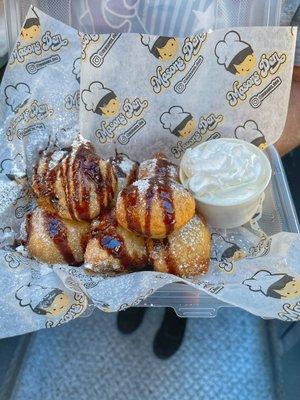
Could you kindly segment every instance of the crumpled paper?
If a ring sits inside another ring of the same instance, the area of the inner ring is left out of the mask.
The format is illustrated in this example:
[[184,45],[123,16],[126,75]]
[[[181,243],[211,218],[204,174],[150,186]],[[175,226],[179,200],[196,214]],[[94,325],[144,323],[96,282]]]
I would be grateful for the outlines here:
[[[184,282],[221,300],[245,309],[258,316],[293,321],[300,319],[300,234],[284,232],[268,237],[259,226],[260,217],[269,211],[262,205],[251,221],[241,228],[212,232],[213,247],[209,274],[191,279],[183,279],[171,275],[148,271],[109,277],[88,274],[83,267],[77,268],[64,265],[47,265],[28,258],[24,252],[13,247],[26,213],[35,208],[35,201],[30,196],[28,181],[40,150],[65,147],[78,137],[79,127],[82,135],[93,142],[98,152],[105,157],[112,155],[116,149],[138,160],[144,159],[157,150],[165,152],[178,163],[185,149],[202,141],[222,136],[239,137],[251,141],[259,146],[275,142],[281,134],[286,116],[291,79],[296,33],[295,28],[244,28],[223,30],[188,38],[176,39],[170,42],[156,37],[133,34],[92,35],[82,34],[46,15],[36,8],[31,8],[27,18],[35,19],[36,24],[28,30],[23,28],[11,56],[1,87],[0,114],[1,125],[0,170],[0,261],[1,267],[0,338],[60,325],[79,316],[88,315],[95,307],[105,311],[118,311],[137,304],[162,287],[173,282]],[[115,100],[112,104],[102,99],[107,95],[106,99]],[[251,56],[243,63],[244,54]]]

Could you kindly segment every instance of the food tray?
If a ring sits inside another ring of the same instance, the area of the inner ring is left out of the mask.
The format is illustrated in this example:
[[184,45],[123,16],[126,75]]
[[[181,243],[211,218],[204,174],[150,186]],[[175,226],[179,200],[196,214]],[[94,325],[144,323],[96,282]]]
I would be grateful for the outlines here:
[[[285,231],[299,233],[300,229],[298,220],[282,163],[279,155],[274,146],[270,146],[267,151],[267,154],[272,166],[273,173],[270,185],[266,191],[262,217],[260,221],[260,226],[268,235],[272,235],[281,231]],[[182,283],[174,283],[161,288],[145,300],[139,304],[139,306],[148,307],[172,307],[179,317],[194,317],[211,318],[216,316],[220,308],[233,306],[223,302],[203,292],[200,292],[194,288]]]
[[[137,5],[134,16],[129,18],[125,15],[120,16],[131,23],[131,31],[140,32],[146,31],[153,34],[176,35],[189,35],[207,29],[216,29],[234,26],[266,26],[279,24],[281,5],[281,0],[268,0],[263,2],[259,0],[208,0],[140,0],[130,2]],[[4,0],[9,50],[11,51],[29,7],[32,4],[48,14],[82,31],[93,33],[99,32],[100,27],[95,16],[90,13],[86,0],[67,0],[63,2],[59,0]],[[268,155],[271,162],[274,173],[271,184],[266,194],[264,212],[260,223],[263,230],[270,235],[283,230],[293,232],[299,232],[299,225],[283,168],[280,158],[275,148],[271,146],[268,151]],[[232,305],[222,302],[207,294],[181,283],[176,283],[163,287],[138,305],[138,306],[173,307],[178,315],[184,317],[215,317],[219,309],[223,307],[232,307]],[[103,14],[107,2],[103,0],[95,0],[93,4],[96,4]],[[115,21],[111,21],[102,32],[118,31],[114,26]],[[201,22],[195,20],[195,15],[204,12]],[[137,16],[143,23],[139,26],[134,24]],[[125,0],[120,0],[120,4],[127,4]],[[164,14],[164,21],[160,19]],[[184,11],[180,8],[184,6]]]

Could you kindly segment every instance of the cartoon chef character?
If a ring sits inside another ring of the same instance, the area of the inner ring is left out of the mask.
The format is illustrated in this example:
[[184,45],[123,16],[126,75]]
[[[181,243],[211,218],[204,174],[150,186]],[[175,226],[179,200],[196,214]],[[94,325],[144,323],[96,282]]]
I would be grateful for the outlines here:
[[221,235],[216,233],[212,233],[211,237],[214,244],[213,248],[212,259],[220,262],[220,267],[228,272],[230,272],[233,268],[233,262],[240,260],[246,256],[246,252],[242,249],[235,243],[227,240]]
[[118,113],[120,107],[120,103],[116,95],[112,90],[105,87],[101,82],[95,81],[90,84],[88,89],[82,90],[82,100],[85,105],[86,110],[95,112],[94,113],[108,117],[112,117]]
[[192,134],[196,128],[196,122],[192,115],[188,112],[185,112],[181,106],[173,106],[166,112],[161,115],[160,120],[162,124],[164,129],[168,129],[171,133],[178,137],[186,138]]
[[38,38],[40,35],[41,30],[40,25],[40,21],[38,16],[33,6],[31,9],[34,15],[31,17],[27,18],[25,22],[21,31],[21,35],[24,40],[27,41],[32,41]]
[[46,315],[50,316],[55,317],[62,315],[66,313],[70,307],[70,301],[68,295],[60,289],[51,287],[46,287],[30,283],[30,284],[23,286],[19,288],[15,295],[21,307],[30,307],[33,312],[40,315]]
[[266,139],[262,132],[259,130],[256,122],[252,120],[247,120],[243,126],[238,126],[235,130],[235,137],[242,140],[249,141],[256,146],[263,150],[267,147]]
[[250,279],[246,279],[243,283],[244,285],[248,286],[251,291],[256,292],[260,292],[267,297],[271,297],[277,299],[292,298],[300,296],[300,279],[296,279],[289,275],[284,273],[279,273],[273,274],[266,270],[260,270],[253,275]]
[[248,75],[255,66],[256,62],[256,58],[253,50],[251,46],[247,43],[241,40],[240,35],[235,31],[231,31],[227,33],[222,41],[219,41],[215,47],[215,55],[216,55],[218,64],[224,65],[225,69],[235,75],[239,75],[244,76]]
[[164,61],[168,61],[175,58],[179,48],[179,44],[178,40],[173,37],[155,36],[151,35],[141,34],[141,41],[144,46],[148,47],[149,52],[153,55],[158,59]]

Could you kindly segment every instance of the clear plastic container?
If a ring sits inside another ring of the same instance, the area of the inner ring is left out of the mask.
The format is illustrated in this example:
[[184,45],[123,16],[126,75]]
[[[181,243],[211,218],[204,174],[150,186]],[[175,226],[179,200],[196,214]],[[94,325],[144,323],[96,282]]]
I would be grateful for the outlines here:
[[[281,231],[300,233],[300,228],[293,202],[284,170],[280,157],[274,146],[270,146],[267,151],[267,154],[271,164],[273,172],[271,183],[265,193],[264,207],[262,217],[259,224],[266,234],[273,235]],[[219,309],[223,307],[233,307],[203,292],[200,292],[193,288],[181,283],[175,283],[166,286],[159,290],[142,302],[139,306],[173,307],[177,314],[182,317],[215,317]]]
[[[281,6],[281,0],[130,0],[120,0],[116,1],[98,0],[91,2],[84,0],[4,0],[9,49],[12,49],[30,5],[32,4],[48,14],[81,31],[90,33],[129,32],[147,32],[153,34],[171,36],[184,36],[225,27],[242,26],[268,26],[279,25]],[[260,224],[263,230],[270,235],[282,231],[299,232],[299,225],[282,164],[279,155],[272,145],[267,152],[274,172],[272,183],[267,190],[263,215]],[[173,307],[178,315],[184,317],[215,317],[219,308],[231,306],[193,288],[181,283],[175,283],[164,287],[142,302],[139,306]]]
[[105,0],[95,0],[91,1],[83,0],[4,0],[6,15],[9,49],[12,49],[31,3],[46,13],[84,32],[91,33],[132,32],[156,34],[170,36],[186,36],[205,31],[217,29],[224,27],[243,26],[266,26],[279,25],[281,6],[281,0],[116,0],[111,1]]

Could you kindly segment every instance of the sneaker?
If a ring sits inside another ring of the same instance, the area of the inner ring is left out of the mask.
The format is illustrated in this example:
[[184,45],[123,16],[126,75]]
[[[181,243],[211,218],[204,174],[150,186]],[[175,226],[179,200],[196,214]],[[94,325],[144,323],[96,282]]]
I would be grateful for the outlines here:
[[133,308],[129,308],[123,311],[118,312],[117,321],[117,327],[120,332],[124,334],[130,334],[137,330],[140,325],[141,325],[146,309],[147,308],[141,307],[135,307]]
[[162,359],[166,359],[170,357],[175,354],[180,347],[183,340],[186,327],[187,319],[178,317],[172,308],[167,308],[165,312],[164,318],[162,324],[160,328],[156,334],[153,345],[153,349],[154,353],[158,358]]

